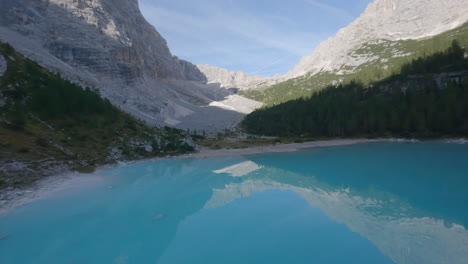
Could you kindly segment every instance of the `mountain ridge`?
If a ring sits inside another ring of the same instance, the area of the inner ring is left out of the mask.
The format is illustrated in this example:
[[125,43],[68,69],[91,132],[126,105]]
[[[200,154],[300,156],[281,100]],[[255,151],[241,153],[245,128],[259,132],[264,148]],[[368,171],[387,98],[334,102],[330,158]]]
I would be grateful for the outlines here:
[[[346,84],[356,81],[368,84],[381,80],[396,74],[399,74],[402,66],[416,59],[426,57],[438,52],[441,52],[449,48],[454,40],[458,42],[464,48],[468,48],[468,22],[460,27],[443,33],[433,37],[420,40],[380,41],[375,41],[363,44],[360,48],[352,52],[351,57],[368,57],[377,58],[368,61],[358,66],[354,72],[349,73],[323,72],[313,75],[306,75],[291,79],[271,86],[253,90],[244,90],[239,93],[245,96],[263,102],[268,105],[274,105],[301,97],[305,97],[313,95],[329,85]],[[398,57],[393,54],[400,54]]]
[[66,80],[44,68],[15,51],[11,46],[0,42],[0,62],[3,58],[7,65],[6,71],[0,74],[0,200],[5,199],[2,189],[9,187],[20,187],[31,184],[45,176],[68,171],[91,172],[97,166],[119,162],[193,151],[190,139],[181,130],[151,127],[118,109],[92,89],[81,87]]
[[[354,72],[362,65],[376,59],[374,56],[356,55],[355,51],[360,49],[365,44],[373,41],[377,43],[381,41],[414,40],[432,37],[460,26],[468,21],[468,2],[464,0],[450,0],[446,1],[426,0],[376,0],[369,4],[364,12],[354,21],[337,32],[335,36],[328,39],[319,44],[311,55],[302,57],[299,63],[285,75],[264,78],[261,83],[254,83],[249,75],[234,83],[242,90],[246,90],[266,87],[295,78],[307,75],[314,75],[322,73],[335,73],[339,75]],[[230,78],[236,79],[236,74],[232,72],[230,76],[226,78],[224,69],[220,69],[218,75],[214,72],[207,74],[208,82],[217,82],[232,88],[233,83],[229,82]],[[405,54],[394,53],[394,56],[404,56]]]
[[347,66],[357,67],[365,61],[354,60],[349,57],[349,53],[356,49],[361,45],[372,40],[377,41],[381,39],[394,41],[412,39],[421,39],[434,36],[462,25],[468,20],[468,4],[466,0],[450,0],[446,1],[426,0],[377,0],[369,4],[362,15],[349,25],[341,30],[333,37],[320,44],[311,56],[304,56],[297,66],[286,74],[287,78],[292,78],[309,74],[313,75],[319,72],[328,72],[342,69]]
[[[268,77],[264,77],[257,75],[249,75],[242,71],[232,71],[218,67],[206,64],[196,65],[196,67],[206,76],[208,83],[216,83],[225,88],[237,88],[241,90],[248,89],[253,89],[258,88],[277,83],[277,79]],[[279,78],[279,75],[276,76]]]
[[85,87],[96,87],[102,95],[119,108],[152,125],[169,126],[194,129],[219,130],[233,126],[247,113],[260,106],[260,103],[235,95],[230,91],[215,85],[207,85],[205,76],[191,63],[181,60],[171,54],[166,41],[145,19],[140,12],[137,0],[120,0],[116,1],[102,0],[52,0],[48,1],[20,0],[16,1],[0,0],[0,41],[11,44],[17,50],[53,72],[58,72],[66,78]]

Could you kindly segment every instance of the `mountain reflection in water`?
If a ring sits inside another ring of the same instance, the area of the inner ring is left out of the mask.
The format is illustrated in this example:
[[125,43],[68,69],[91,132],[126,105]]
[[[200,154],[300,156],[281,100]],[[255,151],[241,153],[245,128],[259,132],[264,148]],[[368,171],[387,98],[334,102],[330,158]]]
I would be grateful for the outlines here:
[[467,230],[468,178],[468,146],[435,142],[418,143],[378,143],[349,146],[311,149],[299,152],[210,159],[170,160],[131,165],[96,173],[93,177],[104,177],[104,184],[68,192],[61,196],[31,203],[0,218],[0,241],[0,263],[7,263],[274,263],[436,263],[465,263],[468,258],[468,234]]

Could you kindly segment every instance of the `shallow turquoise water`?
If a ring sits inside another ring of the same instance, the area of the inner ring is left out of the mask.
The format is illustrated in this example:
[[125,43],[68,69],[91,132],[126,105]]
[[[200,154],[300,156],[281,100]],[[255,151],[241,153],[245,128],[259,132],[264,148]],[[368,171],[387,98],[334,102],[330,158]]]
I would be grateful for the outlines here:
[[270,154],[241,157],[189,160],[171,160],[120,167],[91,175],[96,182],[58,192],[52,197],[31,203],[15,210],[0,219],[0,263],[169,263],[361,263],[468,263],[468,169],[468,145],[427,142],[423,143],[378,143],[339,147],[317,148],[294,153]]

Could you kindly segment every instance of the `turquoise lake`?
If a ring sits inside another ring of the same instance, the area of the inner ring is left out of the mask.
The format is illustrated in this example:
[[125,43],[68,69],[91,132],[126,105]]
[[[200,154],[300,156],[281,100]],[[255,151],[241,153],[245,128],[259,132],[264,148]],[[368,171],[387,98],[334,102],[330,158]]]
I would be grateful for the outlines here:
[[281,153],[222,158],[165,160],[125,166],[98,172],[84,177],[97,179],[91,183],[83,184],[55,193],[50,197],[32,202],[0,217],[0,264],[26,263],[42,264],[117,263],[159,263],[163,264],[186,263],[202,264],[221,263],[370,263],[374,264],[397,263],[405,264],[468,263],[468,145],[437,142],[397,143],[386,142],[334,147],[315,148],[292,153]]

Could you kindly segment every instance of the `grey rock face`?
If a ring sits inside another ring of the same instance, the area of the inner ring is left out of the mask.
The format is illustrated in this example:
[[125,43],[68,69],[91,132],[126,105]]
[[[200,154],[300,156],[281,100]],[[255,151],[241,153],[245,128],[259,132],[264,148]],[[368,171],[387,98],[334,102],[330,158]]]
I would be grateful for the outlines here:
[[0,55],[0,77],[3,76],[4,72],[5,73],[7,69],[7,63],[5,59],[4,60],[3,56]]
[[205,75],[209,83],[218,84],[225,88],[237,88],[241,90],[248,89],[253,89],[275,84],[279,78],[263,77],[256,75],[249,75],[244,72],[240,71],[230,71],[217,67],[209,65],[196,65],[199,70]]
[[[48,69],[59,73],[66,78],[86,86],[97,87],[102,95],[107,98],[115,105],[137,117],[152,124],[203,129],[223,129],[214,121],[225,120],[224,124],[232,125],[246,114],[237,108],[252,107],[249,112],[262,104],[241,97],[238,105],[227,105],[222,102],[234,95],[229,91],[218,86],[206,84],[206,77],[193,64],[179,59],[171,54],[163,37],[141,15],[137,0],[0,0],[0,41],[8,42],[19,51]],[[208,106],[214,102],[219,102],[214,106]]]
[[[350,69],[351,72],[359,66],[377,58],[370,56],[354,56],[353,52],[357,50],[364,44],[370,42],[378,42],[384,40],[392,41],[408,39],[419,39],[434,36],[462,25],[468,21],[468,0],[374,0],[361,16],[347,27],[340,30],[335,37],[322,42],[316,49],[312,55],[303,57],[298,65],[285,75],[266,78],[246,75],[238,72],[231,72],[211,66],[201,65],[197,66],[206,76],[210,83],[219,83],[225,87],[233,87],[243,89],[251,89],[268,86],[293,78],[309,74],[313,75],[322,72],[345,72],[341,69]],[[400,57],[406,54],[395,54]]]
[[303,57],[299,64],[284,77],[289,79],[307,74],[314,74],[322,71],[326,72],[335,71],[347,66],[354,68],[371,60],[373,58],[353,58],[350,54],[366,42],[382,40],[389,40],[394,41],[408,39],[419,39],[434,36],[462,25],[468,21],[468,0],[374,0],[361,16],[347,27],[339,31],[336,36],[320,44],[311,56]]
[[161,79],[178,79],[204,81],[204,77],[196,68],[172,56],[165,41],[161,36],[142,16],[139,9],[137,0],[51,0],[47,1],[41,0],[1,0],[2,15],[0,19],[1,25],[24,35],[30,39],[39,42],[57,58],[72,66],[86,66],[91,71],[101,74],[123,76],[130,81],[145,76]]

